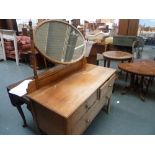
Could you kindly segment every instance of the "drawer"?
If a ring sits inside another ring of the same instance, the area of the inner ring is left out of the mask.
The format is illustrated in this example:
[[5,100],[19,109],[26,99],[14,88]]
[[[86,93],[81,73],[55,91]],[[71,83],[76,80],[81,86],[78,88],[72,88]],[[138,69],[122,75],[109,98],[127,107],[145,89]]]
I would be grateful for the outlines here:
[[114,75],[107,81],[106,82],[106,83],[102,85],[99,89],[99,99],[103,98],[104,97],[110,98],[110,97],[112,93],[113,85],[115,81],[116,75]]
[[69,120],[69,124],[74,125],[87,111],[91,108],[94,103],[95,105],[95,103],[97,99],[97,91],[95,91],[81,106],[70,116]]
[[88,112],[77,122],[76,122],[75,126],[73,126],[72,130],[72,134],[82,134],[87,128],[91,123],[96,116],[105,104],[106,101],[104,100],[98,101],[100,100],[96,100],[95,104],[88,110],[90,111],[86,111]]

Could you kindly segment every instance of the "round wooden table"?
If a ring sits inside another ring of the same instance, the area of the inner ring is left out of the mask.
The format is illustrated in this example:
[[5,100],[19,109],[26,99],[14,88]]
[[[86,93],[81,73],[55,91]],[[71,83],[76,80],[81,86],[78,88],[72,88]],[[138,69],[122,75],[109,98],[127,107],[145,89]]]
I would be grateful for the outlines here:
[[119,51],[108,51],[103,53],[104,61],[104,66],[106,67],[110,67],[110,61],[113,60],[124,62],[125,61],[131,62],[132,58],[133,60],[133,55],[127,52]]
[[128,63],[124,63],[118,64],[118,68],[126,72],[131,73],[142,76],[155,77],[155,61],[153,60],[135,60],[134,62]]
[[[128,63],[124,63],[118,64],[118,68],[121,70],[127,72],[125,73],[129,73],[131,78],[130,79],[130,87],[132,88],[136,88],[134,89],[140,88],[140,92],[141,94],[140,96],[143,101],[144,99],[143,93],[144,91],[144,85],[146,85],[146,91],[144,92],[148,92],[148,88],[150,84],[153,79],[154,76],[155,78],[155,61],[153,60],[135,60],[134,62]],[[147,79],[147,80],[145,79],[146,77]]]

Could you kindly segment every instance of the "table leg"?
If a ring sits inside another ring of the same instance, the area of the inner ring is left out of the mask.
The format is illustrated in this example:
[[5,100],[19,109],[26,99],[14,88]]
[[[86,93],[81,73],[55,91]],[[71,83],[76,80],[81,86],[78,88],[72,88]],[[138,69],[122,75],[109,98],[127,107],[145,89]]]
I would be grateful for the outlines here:
[[110,104],[111,102],[109,97],[108,101],[107,110],[108,115],[110,112]]
[[146,85],[146,93],[148,93],[148,89],[153,80],[154,79],[150,77],[147,84]]
[[[134,81],[135,77],[135,75],[134,74],[130,74],[130,83],[127,87],[126,85],[124,89],[121,93],[123,95],[125,95],[129,89],[133,88],[134,86],[135,81],[134,83],[135,79]],[[129,74],[128,72],[127,75]]]
[[106,67],[106,58],[104,58],[104,67]]
[[110,65],[110,59],[108,59],[107,66],[109,69]]
[[130,87],[133,88],[134,88],[135,80],[135,74],[131,74],[130,83]]
[[16,105],[17,109],[19,112],[23,120],[23,124],[24,122],[23,127],[27,127],[27,124],[25,116],[22,109],[20,105]]
[[140,83],[140,97],[142,101],[146,101],[145,100],[143,89],[144,77],[145,76],[141,76]]
[[127,82],[128,76],[129,73],[126,73],[125,81]]
[[139,87],[139,83],[138,80],[139,82],[138,75],[136,75],[134,83],[134,90],[135,90]]
[[103,106],[102,110],[104,110],[108,115],[110,112],[110,105],[111,107],[110,102],[111,104],[110,98],[107,98],[107,102],[106,100],[107,104],[108,105]]

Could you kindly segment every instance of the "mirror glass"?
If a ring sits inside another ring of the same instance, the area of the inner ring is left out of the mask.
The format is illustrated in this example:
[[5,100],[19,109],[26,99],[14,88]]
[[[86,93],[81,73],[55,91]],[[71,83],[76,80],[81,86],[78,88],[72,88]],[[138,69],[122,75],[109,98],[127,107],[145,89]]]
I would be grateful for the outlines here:
[[55,62],[62,63],[68,63],[75,62],[79,60],[83,57],[84,53],[85,44],[84,43],[84,38],[80,31],[71,25],[67,23],[62,21],[52,20],[47,20],[49,21],[44,21],[44,22],[37,26],[34,32],[34,43],[37,50],[39,51],[46,57],[50,60]]

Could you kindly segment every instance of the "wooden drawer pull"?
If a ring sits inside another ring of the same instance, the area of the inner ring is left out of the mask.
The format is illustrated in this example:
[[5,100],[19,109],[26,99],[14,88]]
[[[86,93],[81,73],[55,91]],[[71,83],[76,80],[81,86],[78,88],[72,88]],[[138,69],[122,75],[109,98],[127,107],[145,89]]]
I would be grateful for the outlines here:
[[111,83],[108,87],[112,87]]
[[87,118],[86,123],[89,123],[91,121],[88,119]]
[[86,103],[85,107],[88,111],[89,107]]
[[107,96],[104,97],[107,99],[109,99],[109,97]]

